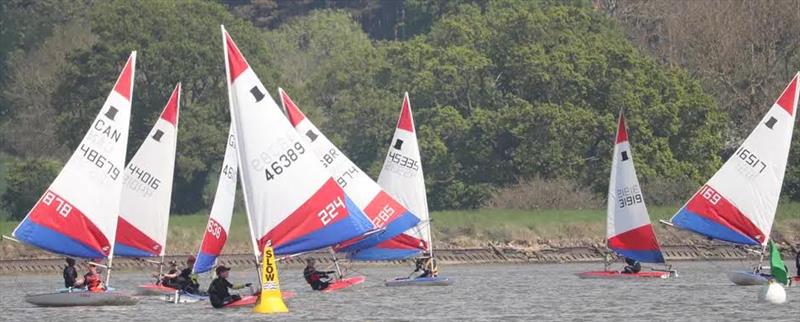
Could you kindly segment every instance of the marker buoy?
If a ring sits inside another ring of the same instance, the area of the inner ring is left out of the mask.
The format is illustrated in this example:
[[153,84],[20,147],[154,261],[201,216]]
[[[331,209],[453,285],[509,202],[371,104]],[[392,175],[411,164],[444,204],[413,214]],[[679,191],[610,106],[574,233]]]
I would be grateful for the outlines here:
[[787,300],[786,292],[783,286],[773,280],[769,280],[768,284],[764,285],[761,289],[759,295],[759,301],[763,302],[767,302],[775,304],[784,304]]
[[260,313],[284,313],[289,312],[287,307],[283,301],[279,283],[278,272],[274,252],[271,246],[265,246],[262,258],[262,271],[261,280],[262,284],[260,296],[253,312]]

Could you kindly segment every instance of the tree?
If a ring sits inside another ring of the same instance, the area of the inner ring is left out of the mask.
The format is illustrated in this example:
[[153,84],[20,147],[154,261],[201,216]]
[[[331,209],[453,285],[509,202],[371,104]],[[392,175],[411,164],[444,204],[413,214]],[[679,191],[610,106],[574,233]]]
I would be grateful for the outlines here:
[[74,147],[81,137],[75,133],[83,133],[110,90],[119,71],[130,51],[138,50],[133,99],[129,155],[134,153],[158,116],[175,84],[179,81],[183,82],[176,176],[173,203],[175,212],[192,212],[204,208],[201,195],[209,173],[219,173],[207,166],[222,158],[229,119],[222,46],[219,24],[225,24],[251,65],[266,84],[274,83],[275,73],[270,67],[270,57],[275,56],[263,41],[261,32],[230,14],[220,4],[192,0],[176,2],[154,1],[112,1],[95,4],[89,14],[92,32],[97,35],[97,42],[89,49],[74,51],[69,57],[69,65],[56,92],[58,100],[53,102],[59,109],[59,135],[68,147]]
[[9,163],[7,175],[7,188],[0,198],[2,205],[11,215],[11,219],[21,219],[25,217],[29,211],[39,199],[45,190],[55,178],[59,172],[61,165],[57,162],[49,159],[41,158],[32,158],[28,159],[17,159]]

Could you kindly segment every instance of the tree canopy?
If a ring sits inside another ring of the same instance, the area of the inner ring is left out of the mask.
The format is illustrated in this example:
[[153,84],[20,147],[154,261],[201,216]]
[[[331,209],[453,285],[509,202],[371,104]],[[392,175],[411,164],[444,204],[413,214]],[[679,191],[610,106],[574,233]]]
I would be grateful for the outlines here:
[[[274,97],[279,86],[287,90],[302,110],[355,162],[376,179],[385,155],[405,91],[409,92],[418,130],[431,209],[473,208],[481,206],[495,188],[514,185],[530,178],[568,179],[602,194],[606,186],[617,115],[623,110],[628,118],[637,169],[643,182],[688,181],[699,184],[718,168],[725,139],[727,116],[688,71],[661,63],[629,41],[621,24],[585,2],[492,0],[456,1],[226,1],[220,3],[198,0],[168,1],[117,1],[90,3],[84,18],[90,28],[73,31],[89,36],[85,42],[71,46],[19,46],[17,59],[31,58],[36,50],[54,53],[63,60],[52,68],[50,98],[41,104],[57,116],[54,128],[41,136],[60,145],[63,151],[49,157],[62,160],[75,146],[113,84],[116,74],[131,50],[139,50],[134,90],[129,155],[133,154],[149,130],[176,82],[183,82],[183,90],[173,210],[182,214],[208,208],[207,186],[217,181],[229,120],[219,25],[224,24]],[[49,154],[15,136],[3,142],[2,150],[20,157],[39,157]],[[7,133],[28,103],[4,94],[3,104],[13,117],[0,130]],[[55,24],[58,30],[74,21],[74,17]]]

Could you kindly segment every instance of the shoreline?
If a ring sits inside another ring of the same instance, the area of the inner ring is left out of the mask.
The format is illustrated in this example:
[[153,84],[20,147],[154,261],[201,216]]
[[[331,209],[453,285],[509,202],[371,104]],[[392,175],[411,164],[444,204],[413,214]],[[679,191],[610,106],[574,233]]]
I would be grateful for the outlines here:
[[[605,260],[606,249],[599,247],[571,247],[536,249],[528,249],[492,246],[479,248],[435,249],[434,253],[440,265],[505,264],[542,264],[565,263],[599,263]],[[751,251],[726,245],[664,245],[662,250],[668,262],[675,261],[726,260],[758,260],[758,255]],[[64,265],[64,257],[51,257],[49,258],[25,258],[0,260],[0,273],[6,274],[47,273],[60,272]],[[321,264],[332,264],[333,260],[328,251],[317,251],[294,257],[279,259],[280,267],[291,268],[303,268],[307,258],[314,258]],[[114,258],[114,271],[129,271],[157,269],[157,264],[143,260],[127,258]],[[253,267],[256,258],[251,254],[224,254],[219,257],[218,263],[234,268]],[[355,266],[366,267],[404,265],[411,260],[365,261],[354,262]],[[169,255],[164,257],[165,262],[172,260],[182,263],[189,254]],[[786,248],[782,253],[784,258],[793,258],[794,252]],[[85,264],[81,262],[77,265],[82,268]],[[348,261],[340,258],[339,261]]]

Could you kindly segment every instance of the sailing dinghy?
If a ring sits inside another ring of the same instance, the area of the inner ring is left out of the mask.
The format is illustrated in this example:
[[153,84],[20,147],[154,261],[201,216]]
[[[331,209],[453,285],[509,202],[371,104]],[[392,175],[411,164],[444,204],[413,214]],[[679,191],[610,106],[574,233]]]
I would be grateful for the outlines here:
[[[693,232],[700,235],[738,245],[759,247],[763,258],[772,228],[779,200],[788,158],[796,115],[798,96],[798,72],[777,100],[737,150],[721,167],[666,224]],[[731,281],[738,285],[756,285],[766,283],[766,279],[757,270],[749,271],[731,272],[727,274]]]
[[293,128],[247,62],[225,29],[221,26],[225,57],[225,63],[232,123],[236,133],[236,148],[246,211],[254,243],[254,255],[259,257],[264,245],[273,246],[276,255],[294,255],[332,246],[363,235],[373,228],[362,212],[319,162],[312,148]]
[[[235,133],[232,124],[229,129],[228,139],[215,195],[205,232],[193,268],[193,274],[201,274],[211,271],[215,265],[217,259],[221,254],[229,233],[235,202],[238,163],[236,151]],[[173,303],[191,303],[208,300],[208,296],[173,290],[174,291],[165,297],[165,301]],[[229,308],[255,305],[259,292],[251,292],[251,295],[243,296],[241,300],[230,303],[224,307]],[[296,294],[291,291],[281,290],[284,300],[292,297]],[[255,238],[252,243],[256,243]]]
[[[358,250],[351,253],[350,258],[358,260],[400,260],[423,254],[423,260],[429,260],[435,271],[435,264],[429,215],[424,178],[419,149],[408,92],[404,96],[400,115],[385,160],[384,164],[377,181],[383,189],[396,198],[419,219],[419,223],[402,234],[369,248]],[[405,276],[385,281],[385,286],[442,286],[451,285],[453,281],[449,277],[437,276],[412,278]]]
[[[148,135],[127,165],[125,170],[114,254],[118,256],[139,258],[160,257],[159,261],[147,261],[163,266],[171,201],[177,138],[177,134],[180,104],[180,84],[177,84],[162,111]],[[137,286],[137,293],[141,295],[172,293],[175,289],[154,283]]]
[[[90,259],[107,258],[106,286],[109,286],[124,174],[124,169],[131,111],[136,52],[132,52],[108,97],[79,146],[43,195],[13,232],[13,237],[19,241],[57,254]],[[70,289],[66,291],[42,294],[26,295],[25,301],[40,306],[68,306],[133,305],[139,301],[128,292],[112,290],[97,292]]]
[[[607,247],[616,254],[642,262],[664,264],[665,261],[648,215],[643,193],[639,184],[634,165],[624,117],[621,112],[619,119],[613,154],[607,205]],[[676,273],[670,270],[641,271],[636,273],[627,273],[609,270],[608,263],[605,270],[579,273],[580,278],[667,278]]]
[[[353,252],[372,247],[384,241],[388,240],[417,225],[420,220],[383,189],[335,146],[302,112],[283,89],[279,89],[279,94],[288,119],[300,136],[304,138],[304,142],[314,150],[321,164],[326,168],[346,194],[352,198],[355,205],[362,210],[367,217],[372,223],[376,232],[345,242],[335,248],[344,252]],[[351,283],[335,282],[325,290],[334,290],[338,286],[352,285],[363,282],[363,278],[350,278]],[[334,257],[338,280],[343,280],[342,272]]]

